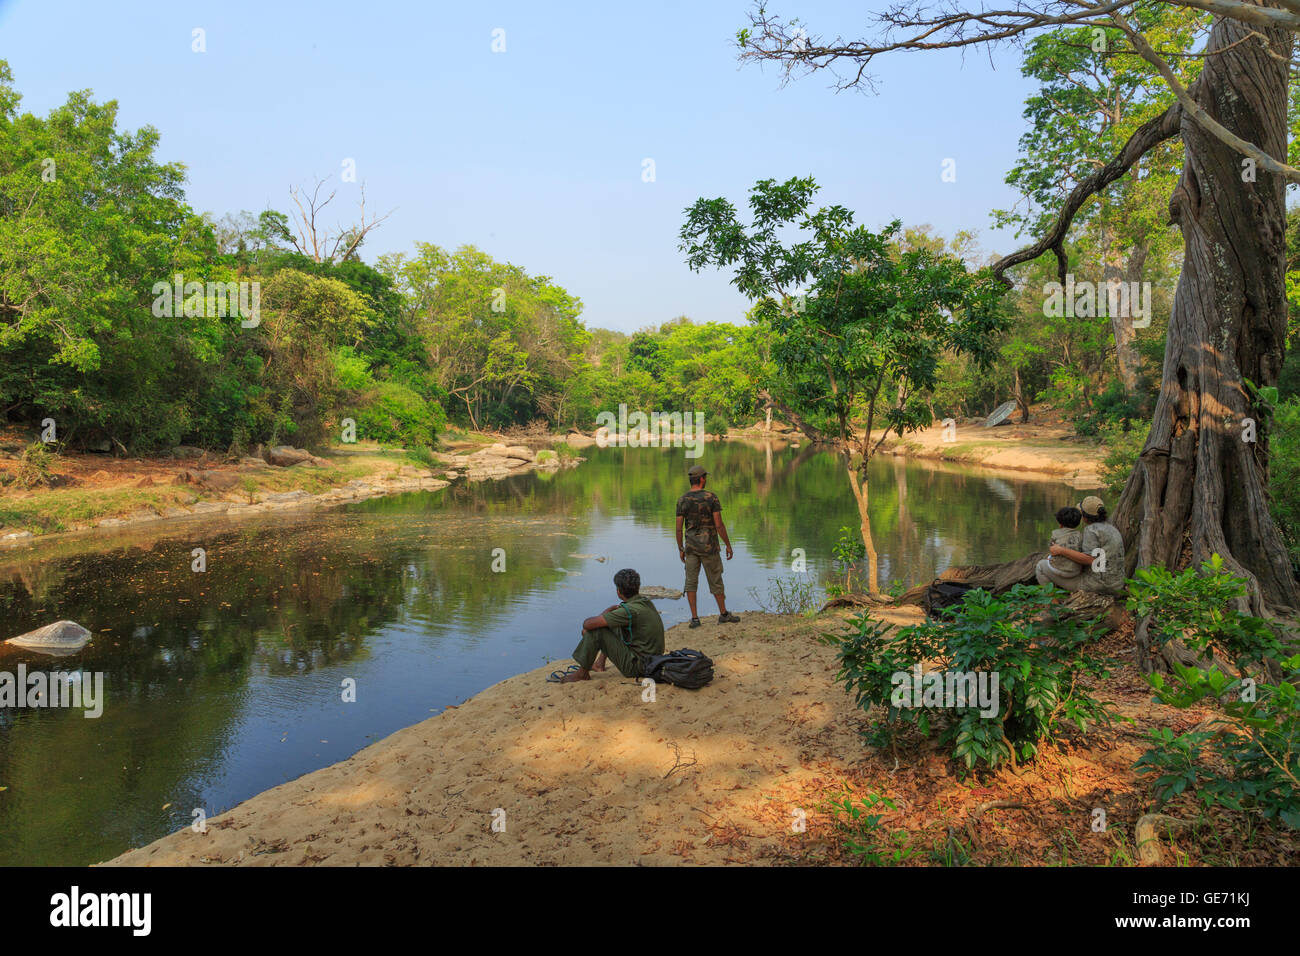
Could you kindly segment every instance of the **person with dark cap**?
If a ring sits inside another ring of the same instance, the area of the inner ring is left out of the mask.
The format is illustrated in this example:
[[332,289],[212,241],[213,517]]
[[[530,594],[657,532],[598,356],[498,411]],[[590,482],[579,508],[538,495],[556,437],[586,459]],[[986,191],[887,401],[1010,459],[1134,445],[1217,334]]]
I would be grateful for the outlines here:
[[572,655],[576,663],[567,673],[551,675],[554,681],[565,683],[590,680],[590,670],[603,670],[606,657],[625,677],[636,678],[643,676],[644,664],[649,658],[664,654],[665,640],[663,621],[652,601],[639,593],[640,579],[638,572],[632,569],[622,569],[613,576],[619,602],[599,614],[583,620],[581,641]]
[[727,560],[733,559],[733,551],[721,513],[721,504],[715,493],[706,490],[707,472],[702,466],[696,465],[687,471],[691,489],[680,497],[676,506],[676,537],[680,558],[685,566],[685,591],[691,610],[690,628],[699,627],[701,623],[698,616],[697,599],[699,571],[703,566],[710,591],[716,600],[719,611],[719,623],[738,623],[739,618],[727,610],[722,577],[723,569],[718,539],[725,543]]
[[1084,572],[1074,577],[1061,577],[1050,565],[1050,559],[1041,560],[1036,567],[1036,578],[1039,584],[1054,584],[1070,591],[1084,591],[1118,596],[1123,591],[1125,576],[1125,555],[1122,534],[1107,520],[1107,512],[1100,498],[1088,495],[1078,506],[1085,524],[1079,550],[1052,543],[1049,553],[1055,557],[1063,557],[1081,566]]

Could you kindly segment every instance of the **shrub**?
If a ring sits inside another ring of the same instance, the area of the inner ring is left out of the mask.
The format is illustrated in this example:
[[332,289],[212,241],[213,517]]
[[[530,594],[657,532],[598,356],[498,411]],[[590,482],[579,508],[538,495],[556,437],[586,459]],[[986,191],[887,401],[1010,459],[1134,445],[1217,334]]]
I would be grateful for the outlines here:
[[791,614],[806,614],[816,610],[819,604],[816,588],[811,580],[795,578],[784,579],[779,577],[772,577],[768,579],[767,601],[760,596],[756,587],[748,587],[748,592],[764,613]]
[[351,347],[344,347],[337,350],[334,355],[335,369],[340,386],[350,391],[363,392],[373,387],[375,383],[371,373],[369,362],[363,357],[358,355]]
[[1100,426],[1099,434],[1106,449],[1100,468],[1100,473],[1105,487],[1111,496],[1116,497],[1121,493],[1125,485],[1149,434],[1149,425],[1122,421],[1105,423]]
[[1290,552],[1293,565],[1300,566],[1300,399],[1291,399],[1276,406],[1273,413],[1272,426],[1269,436],[1270,498],[1270,511],[1281,532]]
[[716,436],[725,436],[731,426],[727,417],[720,412],[715,411],[709,414],[705,421],[705,430],[708,434]]
[[1127,429],[1134,423],[1146,421],[1145,403],[1142,397],[1144,383],[1140,383],[1137,393],[1131,395],[1126,392],[1122,383],[1116,380],[1110,382],[1103,391],[1094,397],[1091,410],[1078,416],[1075,421],[1076,432],[1081,435],[1092,436],[1103,433],[1107,426],[1118,424]]
[[558,442],[552,448],[561,460],[567,460],[579,457],[577,449],[565,442]]
[[431,446],[436,439],[437,429],[443,421],[440,406],[426,401],[409,388],[392,382],[379,382],[364,398],[364,403],[356,415],[359,436],[369,440],[399,444],[409,448]]
[[[1231,603],[1246,593],[1246,581],[1227,572],[1216,554],[1198,570],[1190,568],[1176,574],[1163,568],[1140,569],[1129,583],[1129,606],[1137,615],[1151,615],[1150,631],[1156,644],[1178,639],[1209,663],[1217,650],[1235,663],[1235,676],[1215,667],[1190,667],[1175,663],[1172,675],[1153,674],[1146,677],[1161,702],[1180,709],[1220,701],[1221,717],[1180,735],[1164,727],[1148,733],[1149,750],[1135,763],[1139,772],[1153,779],[1153,795],[1160,805],[1185,792],[1193,793],[1205,805],[1257,812],[1266,819],[1278,818],[1287,825],[1300,830],[1300,703],[1294,682],[1300,679],[1300,654],[1287,657],[1271,623],[1238,610]],[[1265,660],[1274,662],[1284,678],[1275,684],[1251,676],[1251,665]]]
[[[1092,637],[1089,626],[1052,601],[1053,588],[1018,585],[999,597],[982,589],[969,590],[961,604],[945,609],[932,621],[891,631],[891,626],[866,614],[850,619],[852,631],[824,636],[826,641],[839,649],[840,668],[837,677],[865,711],[875,704],[885,708],[884,722],[877,722],[877,734],[892,743],[900,723],[915,726],[924,737],[937,731],[941,743],[953,745],[952,756],[970,769],[980,765],[990,768],[1034,757],[1043,740],[1055,738],[1069,722],[1085,732],[1090,721],[1111,721],[1113,706],[1090,697],[1079,678],[1105,676],[1112,662],[1085,654]],[[917,666],[932,662],[940,673],[987,674],[988,688],[998,678],[991,707],[981,707],[979,701],[945,700],[938,706],[914,706],[900,690],[902,678],[910,681]]]
[[440,467],[440,463],[435,458],[430,448],[423,446],[416,446],[407,450],[408,457],[427,468],[432,469]]
[[554,460],[559,460],[556,451],[549,449],[538,450],[535,456],[535,463],[542,464]]
[[[839,539],[832,549],[833,562],[837,570],[845,575],[843,585],[835,584],[828,586],[827,593],[834,597],[853,592],[853,579],[855,572],[860,573],[859,562],[865,557],[866,549],[860,533],[851,527],[843,525],[839,530]],[[859,577],[859,591],[861,582]]]
[[37,440],[25,447],[18,461],[15,474],[15,480],[25,490],[42,485],[48,485],[52,476],[54,455],[47,443]]
[[883,795],[868,791],[856,803],[848,789],[825,802],[820,808],[830,814],[846,848],[857,857],[860,865],[897,865],[909,859],[913,851],[906,845],[907,834],[901,830],[887,840],[882,838],[880,823],[886,813],[879,811],[893,811],[897,809],[895,802]]
[[1246,594],[1246,582],[1228,573],[1220,556],[1216,554],[1202,565],[1200,573],[1192,567],[1176,574],[1162,567],[1140,568],[1129,582],[1128,608],[1139,618],[1150,617],[1148,631],[1156,648],[1180,639],[1207,662],[1212,661],[1215,648],[1229,656],[1243,672],[1252,664],[1266,658],[1278,659],[1283,650],[1273,629],[1266,621],[1237,612],[1232,607],[1233,602]]

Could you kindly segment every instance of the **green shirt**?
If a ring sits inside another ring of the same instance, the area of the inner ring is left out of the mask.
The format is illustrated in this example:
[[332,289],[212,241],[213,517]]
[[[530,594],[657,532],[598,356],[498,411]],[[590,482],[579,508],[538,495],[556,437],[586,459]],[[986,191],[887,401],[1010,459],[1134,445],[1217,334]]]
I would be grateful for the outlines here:
[[627,643],[631,650],[643,660],[664,653],[665,641],[663,622],[658,611],[650,599],[642,595],[636,595],[609,611],[605,612],[603,616],[608,625]]

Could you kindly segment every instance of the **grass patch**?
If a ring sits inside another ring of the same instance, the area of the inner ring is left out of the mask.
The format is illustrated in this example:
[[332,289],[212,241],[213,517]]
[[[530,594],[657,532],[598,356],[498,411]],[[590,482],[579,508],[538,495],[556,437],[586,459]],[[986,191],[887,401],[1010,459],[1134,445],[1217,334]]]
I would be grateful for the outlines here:
[[22,498],[0,497],[0,523],[7,531],[26,530],[36,534],[56,533],[109,517],[120,517],[146,509],[160,511],[191,501],[198,492],[182,487],[161,486],[154,488],[82,489],[57,489]]
[[190,504],[197,500],[220,500],[237,497],[247,503],[260,494],[301,490],[313,495],[322,493],[353,480],[395,473],[404,466],[438,470],[437,462],[430,464],[419,450],[376,449],[348,456],[328,467],[269,468],[242,474],[239,485],[226,495],[187,485],[160,485],[152,487],[84,488],[43,489],[27,495],[0,495],[0,527],[7,533],[24,530],[40,535],[67,531],[105,519],[125,517],[143,510],[151,510],[160,513],[166,509]]

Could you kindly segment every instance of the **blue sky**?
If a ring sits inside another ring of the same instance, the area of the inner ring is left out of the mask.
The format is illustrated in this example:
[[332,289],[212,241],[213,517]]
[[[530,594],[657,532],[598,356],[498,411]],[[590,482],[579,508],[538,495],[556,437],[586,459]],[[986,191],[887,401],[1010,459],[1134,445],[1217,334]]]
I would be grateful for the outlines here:
[[[1002,177],[1015,160],[1023,100],[1032,87],[1020,77],[1016,51],[901,54],[877,61],[878,94],[835,93],[821,74],[781,86],[777,70],[737,63],[734,35],[747,22],[748,0],[628,3],[242,2],[79,2],[0,0],[0,56],[9,61],[26,110],[42,115],[77,88],[119,102],[122,127],[154,126],[161,132],[160,158],[187,164],[189,202],[199,211],[290,210],[288,188],[330,175],[338,191],[330,221],[353,221],[362,181],[370,208],[395,212],[362,247],[365,260],[427,241],[449,248],[468,243],[559,283],[584,300],[586,324],[630,331],[686,314],[698,321],[740,321],[747,304],[721,272],[691,274],[676,247],[684,209],[699,197],[724,195],[740,206],[755,180],[812,174],[821,185],[820,202],[844,204],[872,228],[898,218],[910,225],[927,223],[943,234],[976,229],[986,251],[1008,251],[1015,240],[990,228],[989,210],[1015,202]],[[884,3],[769,0],[769,10],[807,22],[811,33],[860,37],[868,29],[862,11]],[[339,181],[347,158],[356,162],[357,184]],[[956,160],[956,182],[941,182],[943,159]],[[206,53],[191,50],[193,29],[205,30]],[[496,28],[505,30],[505,53],[491,51]],[[655,182],[642,182],[643,159],[655,162]]]

